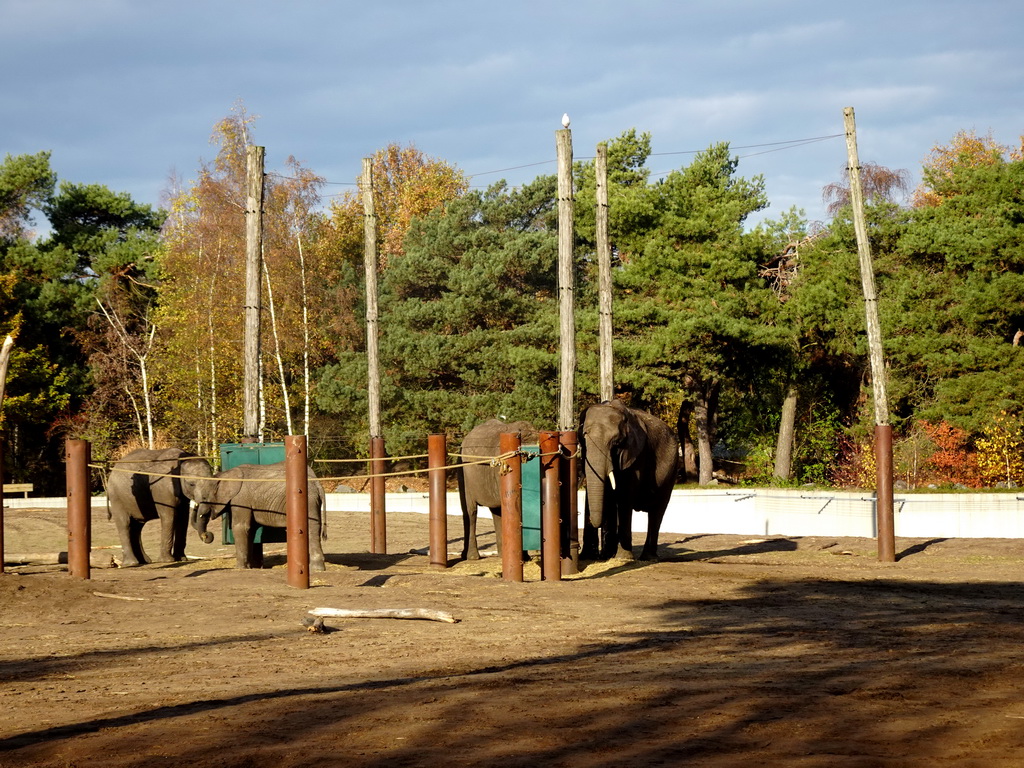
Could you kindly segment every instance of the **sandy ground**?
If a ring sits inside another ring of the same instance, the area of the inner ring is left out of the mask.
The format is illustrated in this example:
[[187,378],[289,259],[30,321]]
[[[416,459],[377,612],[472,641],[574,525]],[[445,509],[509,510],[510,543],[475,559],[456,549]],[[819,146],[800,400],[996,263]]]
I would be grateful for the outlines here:
[[[177,766],[231,768],[247,766],[738,766],[1019,766],[1024,764],[1024,542],[1005,540],[897,540],[898,564],[878,564],[873,540],[662,534],[659,563],[589,563],[576,578],[541,583],[536,565],[528,564],[526,583],[504,582],[497,556],[440,570],[428,567],[428,518],[416,514],[388,515],[388,555],[368,555],[369,525],[366,515],[337,513],[329,520],[328,567],[306,591],[287,586],[282,545],[268,545],[267,569],[235,570],[229,548],[189,540],[190,562],[123,569],[94,567],[90,581],[71,577],[61,565],[6,566],[0,586],[0,766]],[[6,553],[56,552],[68,547],[64,510],[7,509]],[[388,619],[327,619],[327,633],[313,634],[301,624],[307,610],[317,608],[420,608],[451,612],[458,623]],[[119,558],[113,525],[97,513],[92,524],[94,550]],[[451,551],[460,550],[461,527],[450,517]]]

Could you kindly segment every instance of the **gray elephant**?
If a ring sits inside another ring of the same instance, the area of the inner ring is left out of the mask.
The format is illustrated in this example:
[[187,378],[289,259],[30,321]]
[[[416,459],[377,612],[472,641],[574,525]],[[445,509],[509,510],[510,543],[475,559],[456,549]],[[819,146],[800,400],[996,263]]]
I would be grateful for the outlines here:
[[500,434],[505,433],[519,433],[524,444],[534,443],[537,438],[537,431],[531,423],[524,421],[506,422],[500,419],[491,419],[473,428],[464,438],[460,449],[461,457],[460,463],[468,464],[458,471],[459,490],[463,516],[464,538],[462,559],[475,560],[480,558],[476,534],[478,505],[490,509],[494,522],[496,544],[500,553],[502,540],[501,523],[500,469],[487,463],[476,463],[483,457],[494,457],[499,455]]
[[[659,531],[676,478],[678,458],[678,441],[670,428],[661,420],[643,411],[627,407],[617,399],[594,405],[585,411],[579,427],[581,455],[586,481],[586,513],[581,558],[588,559],[619,557],[632,560],[632,514],[634,510],[647,512],[649,517],[647,535],[640,559],[656,561]],[[598,531],[602,540],[599,548]]]
[[[214,536],[207,529],[209,522],[229,512],[234,539],[237,568],[262,567],[254,539],[257,526],[286,528],[285,462],[266,465],[244,464],[221,472],[197,485],[196,492],[197,506],[191,522],[205,543],[212,543]],[[308,484],[307,501],[310,571],[325,571],[325,565],[322,542],[326,537],[325,492],[311,469],[307,469]]]
[[198,478],[208,478],[213,474],[210,465],[206,460],[177,448],[158,450],[139,449],[131,452],[113,464],[106,480],[108,516],[115,524],[122,544],[122,568],[151,562],[143,548],[141,538],[142,529],[147,521],[159,519],[161,523],[160,547],[155,562],[172,562],[184,560],[190,503],[195,499],[195,488]]

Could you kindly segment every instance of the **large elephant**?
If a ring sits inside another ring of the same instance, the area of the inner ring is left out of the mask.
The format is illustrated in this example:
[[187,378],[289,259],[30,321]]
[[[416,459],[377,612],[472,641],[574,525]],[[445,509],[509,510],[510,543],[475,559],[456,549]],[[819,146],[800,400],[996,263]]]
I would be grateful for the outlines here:
[[198,478],[208,478],[213,474],[210,465],[206,460],[177,448],[158,450],[139,449],[131,452],[113,464],[106,480],[109,519],[114,522],[121,541],[123,568],[151,562],[143,548],[141,537],[143,527],[148,520],[161,520],[160,548],[155,562],[172,562],[184,560],[190,503],[195,499],[195,488]]
[[[634,510],[647,512],[649,516],[646,539],[641,555],[643,560],[656,560],[659,531],[676,478],[678,458],[678,441],[670,428],[661,420],[643,411],[627,407],[617,399],[594,405],[585,411],[579,426],[581,455],[585,473],[587,514],[584,523],[583,558],[632,558],[632,514]],[[602,540],[599,548],[598,531]]]
[[537,440],[537,431],[533,425],[525,421],[506,422],[500,419],[491,419],[476,426],[463,438],[460,463],[467,464],[457,473],[463,517],[464,536],[463,559],[476,560],[480,558],[476,534],[478,505],[490,509],[494,522],[496,544],[500,553],[502,540],[501,521],[500,475],[499,467],[486,463],[479,463],[482,458],[498,456],[501,433],[520,433],[522,443],[531,443]]
[[[205,543],[212,543],[214,536],[207,529],[209,522],[229,512],[234,539],[237,568],[260,567],[260,558],[254,556],[256,526],[286,528],[285,461],[267,465],[244,464],[221,472],[197,485],[196,492],[197,506],[191,523]],[[324,571],[325,567],[322,540],[326,538],[325,492],[311,469],[307,469],[308,484],[307,501],[310,571]]]

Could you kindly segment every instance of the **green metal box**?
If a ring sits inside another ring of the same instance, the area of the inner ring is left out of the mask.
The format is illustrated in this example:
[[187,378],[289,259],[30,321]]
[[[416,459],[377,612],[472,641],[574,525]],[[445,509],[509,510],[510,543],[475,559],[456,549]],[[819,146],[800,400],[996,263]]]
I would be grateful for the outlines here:
[[522,464],[522,522],[523,550],[536,551],[541,550],[541,461],[539,455],[539,445],[522,445],[521,449],[522,453],[531,458],[525,458]]
[[[221,470],[227,470],[245,464],[267,465],[285,461],[285,447],[283,442],[280,443],[224,443],[220,447]],[[255,544],[282,542],[286,542],[286,528],[267,528],[257,525],[254,536]],[[235,544],[231,526],[230,513],[223,516],[223,544]]]

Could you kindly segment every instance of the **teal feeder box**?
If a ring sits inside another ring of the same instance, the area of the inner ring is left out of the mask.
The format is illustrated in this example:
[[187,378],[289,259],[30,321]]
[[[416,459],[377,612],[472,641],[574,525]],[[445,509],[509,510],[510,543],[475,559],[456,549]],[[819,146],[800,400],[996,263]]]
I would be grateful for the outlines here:
[[541,547],[541,462],[538,445],[523,445],[520,450],[523,454],[522,469],[522,494],[521,492],[523,550],[531,551],[539,551]]
[[[221,470],[227,470],[245,464],[267,465],[285,461],[285,447],[283,442],[280,443],[224,443],[220,447]],[[286,529],[260,526],[256,526],[254,537],[254,544],[286,542]],[[230,513],[223,516],[223,525],[222,544],[235,544],[231,526]]]

